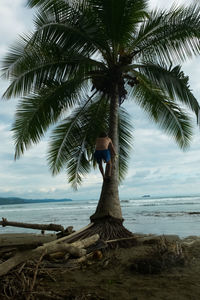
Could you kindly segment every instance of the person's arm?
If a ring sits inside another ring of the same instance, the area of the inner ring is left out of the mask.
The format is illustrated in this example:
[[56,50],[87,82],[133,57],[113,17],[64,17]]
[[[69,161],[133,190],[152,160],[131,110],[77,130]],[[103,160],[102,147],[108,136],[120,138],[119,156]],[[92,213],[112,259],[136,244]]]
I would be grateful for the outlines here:
[[114,146],[111,139],[110,138],[109,149],[111,151],[111,155],[116,156],[117,154],[115,150]]

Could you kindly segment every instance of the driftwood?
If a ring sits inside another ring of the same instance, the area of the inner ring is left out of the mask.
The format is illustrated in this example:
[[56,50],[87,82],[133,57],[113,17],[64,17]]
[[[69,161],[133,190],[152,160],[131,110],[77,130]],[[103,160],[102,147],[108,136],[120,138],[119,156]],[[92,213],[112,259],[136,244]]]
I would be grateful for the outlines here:
[[46,231],[44,230],[51,231],[64,231],[64,227],[60,225],[54,224],[33,224],[27,223],[15,222],[9,221],[5,218],[2,218],[2,221],[0,221],[0,225],[4,226],[2,227],[9,226],[24,228],[36,229]]
[[45,255],[45,250],[40,257],[40,258],[37,263],[36,266],[34,274],[32,284],[31,282],[30,290],[27,296],[26,300],[30,300],[31,298],[31,294],[33,290],[36,280],[39,266],[42,260],[44,255]]
[[[84,249],[80,249],[77,247],[71,244],[66,244],[62,243],[64,244],[57,244],[50,247],[45,247],[45,255],[53,253],[62,252],[68,253],[76,257],[80,257],[86,254],[86,250]],[[41,252],[41,249],[40,250]]]
[[55,260],[59,259],[68,260],[68,259],[70,256],[70,255],[68,252],[67,254],[64,252],[61,251],[59,252],[52,253],[48,255],[48,260],[53,260],[57,259]]
[[[81,249],[86,248],[87,248],[91,245],[95,243],[99,240],[99,236],[100,235],[96,234],[83,240],[78,240],[80,241],[73,242],[73,244],[68,244],[73,246]],[[53,251],[53,254],[50,255],[51,258],[60,258],[65,256],[65,261],[68,257],[68,253],[67,255],[66,252],[67,251],[63,252],[61,247],[59,251]],[[63,245],[63,243],[61,244],[57,244],[59,245]],[[79,255],[75,255],[73,256],[77,256]],[[51,246],[53,247],[56,245]],[[73,255],[72,252],[71,254]],[[82,258],[82,255],[81,256]]]
[[4,247],[0,248],[0,257],[1,255],[1,254],[8,253],[16,250],[16,247],[14,246],[12,247]]
[[52,245],[58,243],[60,243],[65,242],[69,240],[73,237],[73,238],[80,233],[85,230],[88,229],[93,226],[93,223],[90,223],[90,224],[84,227],[79,230],[74,232],[71,234],[67,236],[65,236],[56,240],[51,242]]
[[89,237],[82,240],[77,241],[72,243],[71,245],[74,245],[75,247],[82,248],[86,248],[98,241],[99,239],[100,238],[98,234],[94,234],[94,235]]
[[4,247],[23,246],[29,246],[27,245],[33,246],[37,246],[56,240],[57,238],[56,234],[49,234],[45,235],[41,234],[32,234],[26,233],[22,234],[21,233],[17,234],[0,234],[0,248]]
[[74,262],[74,263],[78,263],[76,264],[81,263],[82,263],[93,257],[93,253],[88,253],[90,254],[87,254],[81,257],[76,259]]
[[[73,255],[80,257],[86,254],[86,250],[84,249],[79,249],[82,248],[87,247],[92,244],[96,242],[99,238],[99,234],[95,234],[95,235],[85,239],[84,240],[75,242],[71,244],[65,244],[67,243],[61,244],[58,242],[62,242],[58,240],[50,242],[45,244],[44,245],[32,250],[26,251],[21,252],[16,254],[15,256],[0,264],[0,276],[7,274],[9,271],[21,263],[31,259],[35,259],[39,257],[45,252],[45,255],[48,254],[61,251],[70,253]],[[68,237],[66,237],[59,239],[63,241],[63,239]]]
[[104,242],[108,244],[111,243],[118,242],[131,240],[135,241],[134,240],[136,241],[136,237],[134,235],[133,237],[121,238],[112,240],[108,240]]

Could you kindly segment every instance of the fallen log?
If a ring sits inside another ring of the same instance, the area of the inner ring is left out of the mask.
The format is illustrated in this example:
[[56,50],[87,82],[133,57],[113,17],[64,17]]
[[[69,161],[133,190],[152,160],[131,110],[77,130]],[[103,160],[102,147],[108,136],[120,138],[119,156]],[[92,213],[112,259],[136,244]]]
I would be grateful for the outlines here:
[[[65,243],[56,245],[55,242],[57,241],[53,241],[37,248],[32,250],[26,251],[21,252],[16,254],[15,256],[0,264],[0,276],[7,274],[9,271],[21,263],[31,259],[35,259],[41,256],[44,252],[45,250],[45,254],[48,254],[56,252],[63,251],[70,253],[74,256],[76,251],[76,255],[80,257],[86,254],[86,250],[84,249],[79,249],[90,245],[95,242],[99,239],[99,235],[95,233],[95,235],[85,239],[84,240],[75,242],[71,244],[67,244]],[[78,248],[78,250],[76,249],[74,248]]]
[[86,248],[98,241],[100,237],[99,236],[98,234],[94,234],[94,235],[89,237],[82,240],[78,240],[78,241],[72,243],[71,245],[72,245],[79,248]]
[[61,231],[57,233],[57,237],[58,239],[62,237],[67,236],[75,232],[75,229],[74,231],[73,226],[69,226],[63,231]]
[[19,233],[15,234],[0,234],[0,248],[4,247],[23,246],[31,246],[35,247],[43,244],[46,243],[56,240],[57,238],[56,234],[49,234],[45,235],[41,234]]
[[64,231],[64,227],[60,225],[54,224],[35,224],[27,223],[17,222],[9,221],[5,218],[2,218],[2,221],[0,221],[0,225],[4,226],[2,227],[9,226],[24,228],[36,229],[46,231],[44,230],[51,231]]
[[1,255],[7,252],[9,252],[16,251],[16,247],[2,247],[4,248],[0,248],[0,258],[1,256]]
[[[81,249],[83,248],[86,248],[95,243],[96,243],[99,238],[99,236],[100,235],[96,234],[83,240],[77,241],[70,245],[74,245],[73,246]],[[55,252],[57,251],[54,252],[53,250],[53,254],[50,255],[51,258],[61,258],[65,256],[67,254],[63,252],[65,251],[60,250],[62,251]],[[57,244],[60,245],[64,245],[62,244]],[[51,246],[54,247],[54,246],[55,245]],[[60,249],[62,249],[61,247]],[[66,257],[65,258],[66,260]]]
[[126,241],[131,240],[136,241],[136,237],[134,236],[133,237],[121,238],[112,240],[108,240],[104,242],[107,244],[117,242]]
[[15,256],[0,264],[0,276],[7,274],[9,271],[21,263],[31,259],[35,259],[42,255],[44,253],[46,254],[45,255],[60,251],[71,252],[69,253],[77,257],[80,257],[86,254],[86,250],[84,249],[79,249],[73,246],[74,245],[64,244],[59,244],[61,245],[56,245],[49,247],[45,247],[45,248],[42,246],[36,249],[29,251],[18,252]]
[[67,254],[64,252],[54,252],[56,253],[52,253],[48,255],[48,260],[59,260],[57,259],[67,260],[69,258],[70,254],[68,252]]
[[76,235],[80,235],[78,234],[82,232],[87,229],[88,229],[93,226],[93,223],[90,223],[90,224],[78,230],[67,236],[62,237],[58,239],[55,241],[50,242],[52,243],[52,244],[64,242],[65,240],[65,242],[69,240],[73,237],[73,239]]
[[[54,241],[48,243],[50,246],[50,244],[53,245],[59,243],[67,242],[69,239],[69,242],[72,237],[73,237],[73,238],[80,233],[87,229],[88,229],[93,226],[93,223],[90,223],[90,224],[76,231],[71,234],[60,238]],[[44,245],[46,245],[45,243]]]

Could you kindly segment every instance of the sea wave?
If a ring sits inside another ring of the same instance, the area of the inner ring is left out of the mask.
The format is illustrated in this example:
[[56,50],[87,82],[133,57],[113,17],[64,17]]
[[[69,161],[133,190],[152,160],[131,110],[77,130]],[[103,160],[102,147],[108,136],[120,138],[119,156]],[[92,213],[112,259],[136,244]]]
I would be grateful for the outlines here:
[[199,217],[200,213],[199,211],[195,212],[194,211],[190,212],[186,211],[178,212],[167,212],[155,211],[157,212],[146,213],[148,212],[143,212],[143,216],[148,217],[165,217],[165,216],[169,217],[173,217],[186,216],[186,215],[191,216],[195,216]]
[[[128,200],[131,205],[138,206],[149,206],[166,205],[164,206],[171,205],[190,205],[199,204],[200,206],[200,198],[198,197],[189,198],[191,197],[185,197],[183,198],[161,198],[145,199],[136,199]],[[123,202],[125,202],[124,200]]]
[[170,203],[166,202],[168,203],[156,203],[142,204],[138,205],[141,206],[172,206],[187,205],[195,205],[200,203],[194,202],[188,202],[174,203]]
[[23,207],[19,208],[15,207],[16,208],[10,208],[4,209],[2,210],[1,206],[0,208],[0,213],[13,212],[21,212],[38,211],[50,211],[54,210],[58,211],[62,210],[69,211],[86,210],[89,210],[94,208],[95,207],[90,205],[85,206],[81,206],[81,205],[79,206],[74,206],[68,207],[64,206],[54,207],[56,206],[48,207],[39,207],[21,208]]
[[[139,198],[125,199],[121,200],[122,212],[123,210],[124,223],[127,229],[134,232],[153,233],[158,234],[169,233],[178,234],[181,236],[185,236],[195,234],[199,234],[200,214],[200,197],[171,197],[155,198],[151,197],[147,199]],[[91,199],[87,200],[74,201],[67,203],[46,203],[30,204],[4,205],[0,206],[0,215],[10,220],[31,223],[59,223],[65,227],[69,226],[73,226],[76,231],[90,222],[90,216],[95,210],[97,204],[97,200]],[[27,232],[28,229],[10,227],[0,228],[0,232],[4,233],[5,232]]]

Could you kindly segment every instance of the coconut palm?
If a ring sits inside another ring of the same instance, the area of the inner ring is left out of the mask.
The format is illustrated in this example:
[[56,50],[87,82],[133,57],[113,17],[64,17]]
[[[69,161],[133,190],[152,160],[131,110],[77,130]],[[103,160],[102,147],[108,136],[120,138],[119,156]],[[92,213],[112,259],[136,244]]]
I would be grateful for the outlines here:
[[91,217],[93,224],[87,233],[98,232],[104,238],[126,236],[130,234],[122,225],[123,221],[118,193],[118,184],[124,177],[127,170],[132,134],[130,118],[126,110],[122,108],[124,100],[135,101],[168,135],[172,136],[182,149],[186,149],[192,137],[192,122],[186,111],[190,110],[195,114],[198,122],[199,105],[191,91],[188,80],[179,64],[200,52],[199,36],[200,32],[200,12],[197,4],[186,7],[173,7],[168,10],[158,10],[150,11],[145,0],[84,0],[80,1],[60,0],[29,0],[28,5],[38,9],[34,19],[35,27],[34,32],[20,38],[5,58],[3,68],[4,74],[11,82],[3,98],[20,97],[12,130],[16,148],[15,157],[19,158],[32,144],[38,143],[51,125],[52,131],[48,156],[49,167],[54,175],[66,168],[69,180],[74,188],[81,183],[83,178],[95,164],[93,157],[95,141],[101,131],[108,131],[120,158],[113,160],[111,182],[103,182],[100,198],[96,211]]

